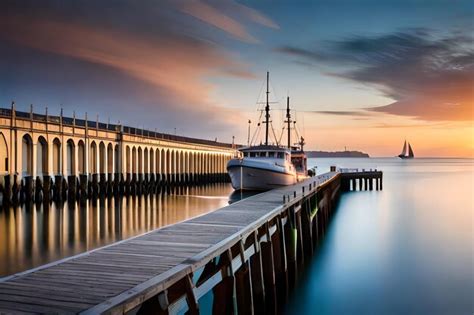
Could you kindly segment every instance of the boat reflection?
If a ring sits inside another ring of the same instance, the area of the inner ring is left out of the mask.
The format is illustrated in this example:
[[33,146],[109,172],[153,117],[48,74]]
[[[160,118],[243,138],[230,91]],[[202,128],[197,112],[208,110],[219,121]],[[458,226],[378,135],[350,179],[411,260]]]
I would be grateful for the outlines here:
[[263,192],[261,191],[257,191],[239,190],[235,190],[229,195],[229,199],[228,203],[231,204],[239,201],[252,196],[253,196]]

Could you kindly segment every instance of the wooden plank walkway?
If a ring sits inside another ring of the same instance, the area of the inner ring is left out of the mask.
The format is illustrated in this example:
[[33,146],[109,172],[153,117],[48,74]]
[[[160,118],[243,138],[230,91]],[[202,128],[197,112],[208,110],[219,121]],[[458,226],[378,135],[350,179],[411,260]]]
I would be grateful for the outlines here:
[[332,172],[314,177],[293,186],[284,187],[256,195],[196,218],[155,230],[141,235],[11,276],[0,280],[0,313],[100,313],[117,304],[143,289],[153,287],[158,291],[178,275],[188,272],[198,260],[214,255],[223,249],[223,245],[260,226],[267,216],[282,208],[283,196],[293,195],[295,190],[299,197],[302,193],[302,186],[316,182],[317,186],[333,178],[338,173]]

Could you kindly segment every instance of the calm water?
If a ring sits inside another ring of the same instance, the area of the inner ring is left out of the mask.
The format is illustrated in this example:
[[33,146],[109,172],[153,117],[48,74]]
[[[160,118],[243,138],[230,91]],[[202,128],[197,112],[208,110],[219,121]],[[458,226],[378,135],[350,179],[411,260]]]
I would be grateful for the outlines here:
[[[472,314],[473,286],[473,211],[474,171],[473,160],[451,159],[417,159],[409,161],[394,159],[310,159],[309,164],[318,166],[318,173],[328,172],[330,164],[343,167],[376,168],[384,170],[384,191],[344,193],[318,254],[310,263],[287,308],[287,314],[422,314],[431,313],[454,314]],[[0,276],[4,276],[101,246],[217,209],[240,197],[233,194],[229,184],[221,184],[189,189],[175,194],[99,200],[92,201],[83,206],[76,204],[25,207],[0,210]]]
[[77,203],[69,203],[45,205],[40,204],[0,210],[0,277],[8,275],[89,250],[140,234],[156,228],[174,223],[212,211],[228,204],[230,195],[233,190],[229,184],[213,184],[206,186],[187,188],[172,194],[154,195],[148,196],[91,200],[82,206]]
[[402,161],[397,159],[315,159],[310,162],[317,165],[320,173],[329,169],[329,165],[335,164],[339,166],[382,169],[384,173],[384,190],[380,192],[351,192],[343,194],[326,236],[316,257],[312,260],[287,308],[287,314],[470,314],[474,311],[472,304],[474,276],[473,267],[473,240],[474,175],[473,159],[419,159]]

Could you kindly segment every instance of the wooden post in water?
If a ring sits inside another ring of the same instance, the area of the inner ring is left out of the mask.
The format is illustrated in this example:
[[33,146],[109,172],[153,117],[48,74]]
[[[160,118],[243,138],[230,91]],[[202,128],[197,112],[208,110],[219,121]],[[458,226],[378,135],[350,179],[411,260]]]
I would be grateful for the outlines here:
[[276,312],[276,295],[274,267],[274,259],[272,242],[269,229],[268,223],[267,222],[261,231],[266,234],[267,240],[266,242],[262,242],[261,246],[263,258],[262,260],[263,264],[263,270],[265,293],[265,313],[269,313],[272,314]]
[[254,231],[253,235],[249,238],[249,242],[254,243],[250,246],[254,246],[255,253],[250,259],[251,282],[252,286],[253,308],[254,314],[260,314],[264,313],[265,309],[265,291],[263,273],[262,253],[259,241],[258,240],[258,232]]

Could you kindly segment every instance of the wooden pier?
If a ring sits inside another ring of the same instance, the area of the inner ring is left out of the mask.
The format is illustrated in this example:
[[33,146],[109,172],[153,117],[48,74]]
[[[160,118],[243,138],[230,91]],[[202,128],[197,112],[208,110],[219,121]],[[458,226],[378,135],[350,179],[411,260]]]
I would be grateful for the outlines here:
[[342,186],[347,187],[347,182],[358,176],[334,171],[311,178],[298,184],[259,194],[204,215],[107,246],[5,278],[0,280],[0,313],[49,313],[166,314],[184,313],[197,314],[203,306],[203,297],[207,299],[206,306],[215,314],[275,313],[287,301],[289,293],[295,285],[299,272],[310,258],[318,243],[324,235]]

